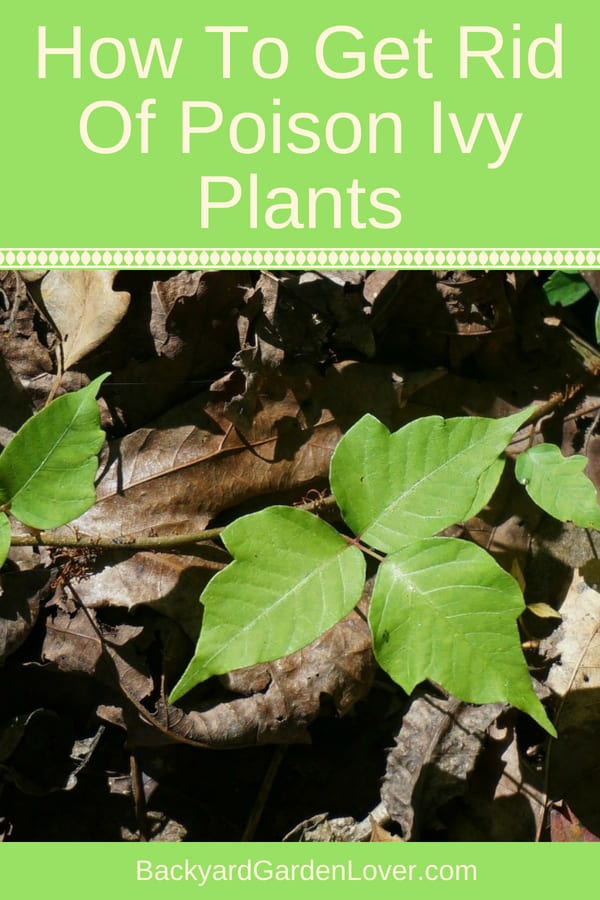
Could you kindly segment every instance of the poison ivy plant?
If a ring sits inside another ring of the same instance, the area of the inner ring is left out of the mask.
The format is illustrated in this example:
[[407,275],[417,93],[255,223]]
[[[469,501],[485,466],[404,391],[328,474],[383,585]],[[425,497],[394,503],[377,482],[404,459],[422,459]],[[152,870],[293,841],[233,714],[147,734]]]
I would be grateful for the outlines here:
[[81,390],[66,394],[56,399],[26,422],[0,455],[0,565],[4,563],[10,546],[9,512],[27,526],[37,530],[56,528],[76,518],[92,506],[95,501],[94,481],[97,469],[97,455],[104,441],[104,433],[100,428],[98,408],[95,397],[107,374],[97,378]]
[[562,521],[570,521],[583,528],[592,528],[600,531],[600,508],[593,483],[586,477],[583,471],[587,464],[587,458],[581,455],[563,457],[559,448],[555,445],[543,443],[535,446],[518,457],[515,472],[517,479],[524,484],[530,496],[541,508],[552,516]]
[[526,410],[501,420],[467,417],[445,420],[435,416],[421,419],[392,434],[371,414],[360,419],[341,440],[332,458],[330,473],[332,490],[346,523],[356,532],[358,538],[344,538],[328,525],[305,511],[276,507],[242,517],[224,530],[223,539],[235,560],[209,583],[201,598],[205,610],[202,630],[194,657],[170,696],[172,703],[208,676],[291,653],[305,646],[347,614],[362,594],[365,572],[359,549],[381,560],[373,591],[369,619],[377,662],[408,692],[425,679],[433,679],[465,702],[509,702],[528,713],[552,735],[555,731],[534,691],[520,645],[516,620],[525,607],[518,583],[483,550],[465,541],[434,536],[443,528],[473,515],[489,500],[503,471],[503,453],[515,431],[532,413]]
[[[205,615],[195,655],[170,695],[172,703],[209,676],[289,655],[307,645],[346,616],[358,603],[365,587],[365,553],[380,560],[368,616],[375,654],[381,667],[409,693],[419,683],[430,678],[466,703],[509,702],[530,715],[552,735],[556,733],[533,689],[520,646],[516,620],[525,607],[519,584],[488,553],[467,541],[438,536],[445,527],[472,517],[490,500],[505,466],[504,452],[514,433],[532,413],[527,409],[501,420],[467,417],[444,420],[436,416],[422,418],[391,434],[373,415],[364,416],[341,438],[330,465],[331,488],[344,520],[357,536],[348,538],[306,510],[275,506],[237,519],[223,530],[222,538],[234,561],[211,580],[201,597]],[[94,504],[97,456],[104,439],[95,398],[105,374],[81,390],[61,397],[26,422],[0,456],[0,564],[6,559],[11,539],[8,512],[34,530],[53,529],[73,520]],[[584,474],[585,457],[563,458],[557,446],[541,444],[520,455],[515,474],[539,506],[557,518],[600,530],[600,509],[593,486]]]

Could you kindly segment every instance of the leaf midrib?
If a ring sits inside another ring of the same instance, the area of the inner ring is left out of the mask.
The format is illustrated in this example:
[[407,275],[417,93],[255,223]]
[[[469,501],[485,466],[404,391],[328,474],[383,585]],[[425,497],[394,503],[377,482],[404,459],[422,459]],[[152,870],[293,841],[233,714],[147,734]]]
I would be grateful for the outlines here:
[[53,444],[48,452],[38,466],[32,472],[15,493],[9,498],[9,502],[12,504],[27,488],[46,464],[55,451],[57,447],[72,428],[74,423],[79,415],[84,404],[80,403],[76,409],[65,427]]

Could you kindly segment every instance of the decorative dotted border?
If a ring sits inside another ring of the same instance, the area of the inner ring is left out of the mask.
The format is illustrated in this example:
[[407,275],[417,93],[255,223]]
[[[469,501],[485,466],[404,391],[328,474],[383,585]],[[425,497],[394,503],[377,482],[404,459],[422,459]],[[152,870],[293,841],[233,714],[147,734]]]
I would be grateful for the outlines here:
[[196,268],[260,268],[264,267],[307,268],[373,268],[422,269],[465,267],[486,269],[495,267],[516,269],[547,268],[600,268],[600,249],[437,249],[433,248],[385,250],[369,249],[282,249],[142,249],[0,249],[0,268],[122,268],[151,269],[159,267]]

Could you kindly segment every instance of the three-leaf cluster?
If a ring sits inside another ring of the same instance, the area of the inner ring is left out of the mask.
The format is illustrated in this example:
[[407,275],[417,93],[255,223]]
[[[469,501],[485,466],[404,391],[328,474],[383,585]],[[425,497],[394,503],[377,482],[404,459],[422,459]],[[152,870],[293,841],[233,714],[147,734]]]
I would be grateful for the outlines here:
[[[372,415],[363,416],[342,438],[331,460],[330,485],[344,520],[357,537],[348,539],[318,517],[300,509],[276,506],[236,519],[221,535],[234,561],[210,581],[201,598],[204,608],[203,624],[195,655],[170,696],[173,702],[209,676],[282,657],[304,647],[349,613],[361,598],[365,582],[365,561],[358,542],[383,555],[375,580],[368,615],[378,664],[408,692],[428,678],[464,701],[475,703],[507,701],[529,714],[552,735],[555,731],[535,693],[521,648],[516,620],[525,607],[519,585],[485,550],[467,541],[437,535],[448,526],[471,518],[489,502],[505,466],[504,452],[513,435],[533,412],[528,409],[502,419],[463,417],[445,420],[437,416],[422,418],[392,433]],[[585,496],[585,524],[600,526],[600,513],[593,486],[582,473],[582,458],[563,459],[558,449],[542,445],[521,455],[517,474],[533,496],[550,514],[572,520],[572,478]],[[568,481],[560,510],[548,485],[558,478]]]

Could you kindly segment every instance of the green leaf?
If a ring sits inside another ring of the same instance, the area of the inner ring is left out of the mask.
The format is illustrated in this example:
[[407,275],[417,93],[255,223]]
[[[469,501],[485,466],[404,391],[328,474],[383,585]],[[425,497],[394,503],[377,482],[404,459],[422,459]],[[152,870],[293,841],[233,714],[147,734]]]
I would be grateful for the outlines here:
[[588,461],[586,457],[579,455],[564,457],[557,446],[545,443],[537,445],[520,455],[517,460],[515,473],[518,481],[525,485],[527,491],[536,504],[552,516],[562,521],[570,521],[581,527],[600,530],[600,509],[595,488],[583,471]]
[[237,519],[223,531],[222,538],[235,561],[210,581],[201,598],[204,608],[203,624],[195,655],[169,698],[172,703],[198,683],[213,675],[282,657],[306,646],[349,613],[359,600],[364,586],[365,564],[363,555],[357,548],[348,544],[331,526],[305,511],[293,508],[275,506]]
[[0,503],[10,505],[10,512],[28,526],[41,530],[56,528],[76,518],[92,506],[95,501],[94,481],[97,469],[97,455],[104,441],[104,434],[99,426],[99,414],[95,397],[107,374],[96,379],[83,389],[59,397],[25,423],[0,456]]
[[569,306],[577,302],[589,292],[589,287],[581,275],[576,272],[564,270],[556,270],[542,286],[548,301],[551,305],[559,305],[565,307]]
[[594,322],[595,330],[595,335],[596,343],[600,345],[600,303],[599,301],[596,307]]
[[492,496],[499,482],[505,467],[506,459],[503,457],[499,457],[483,472],[479,480],[478,485],[477,492],[470,508],[462,516],[460,520],[466,522],[482,510]]
[[10,547],[11,534],[9,521],[7,517],[4,513],[0,513],[0,568],[2,567],[7,557]]
[[510,417],[499,419],[464,417],[445,420],[438,416],[421,418],[392,433],[372,415],[363,416],[342,438],[332,457],[330,476],[332,489],[345,521],[364,541],[385,552],[392,552],[412,539],[430,536],[450,525],[472,516],[487,503],[502,473],[503,461],[497,460],[516,430],[532,412],[527,409]]
[[551,734],[555,732],[534,692],[520,645],[516,619],[525,607],[518,584],[484,550],[473,544],[450,538],[430,538],[409,544],[387,558],[380,567],[374,587],[369,616],[377,660],[384,670],[409,693],[423,680],[431,679],[463,701],[471,703],[509,702],[530,715]]

